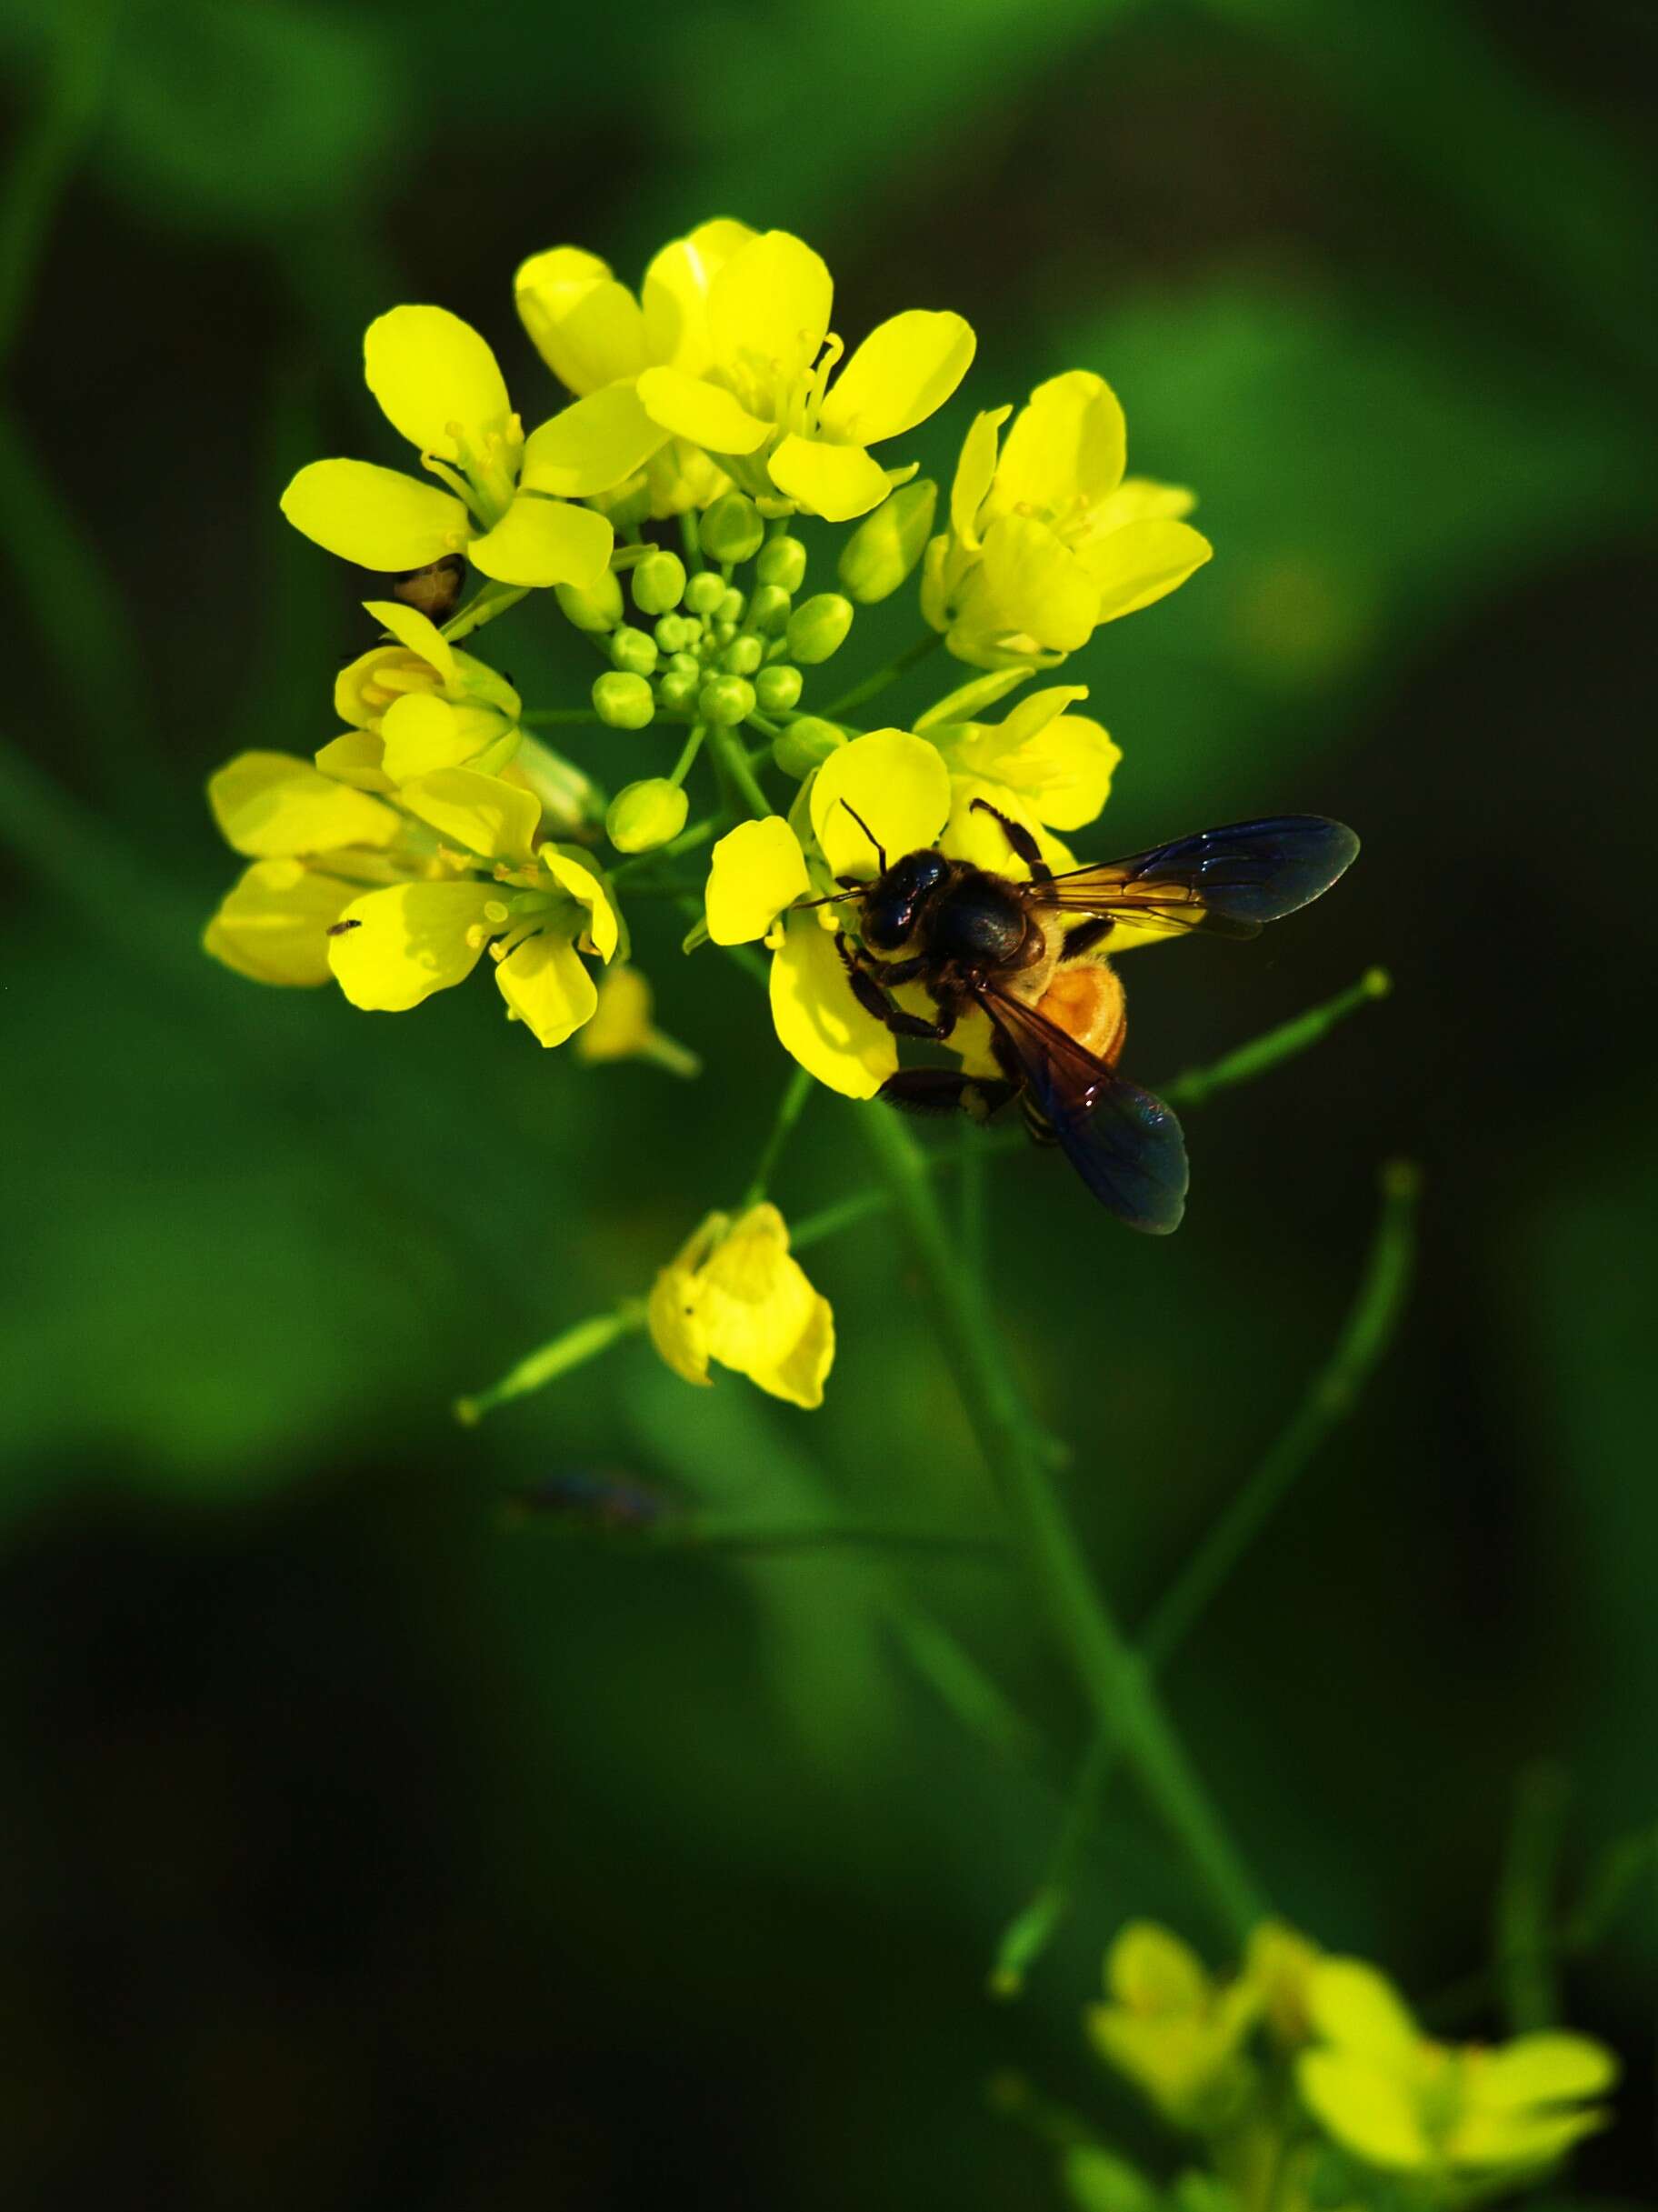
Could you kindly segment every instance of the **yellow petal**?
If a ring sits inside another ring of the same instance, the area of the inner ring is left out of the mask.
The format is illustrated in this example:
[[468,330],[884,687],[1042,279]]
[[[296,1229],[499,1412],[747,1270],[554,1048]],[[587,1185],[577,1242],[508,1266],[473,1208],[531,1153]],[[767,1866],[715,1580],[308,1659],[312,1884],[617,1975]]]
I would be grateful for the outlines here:
[[714,848],[704,902],[709,936],[714,943],[726,946],[764,937],[780,913],[810,890],[810,877],[799,840],[784,820],[775,816],[744,823],[720,839]]
[[331,459],[310,464],[296,474],[282,495],[281,510],[291,524],[325,550],[367,568],[395,573],[423,566],[464,548],[474,526],[464,503],[451,495],[392,469],[348,459]]
[[929,417],[953,395],[974,358],[976,340],[970,325],[959,315],[911,309],[880,325],[864,340],[831,385],[820,416],[824,430],[841,442],[865,445],[901,435]]
[[1003,446],[994,485],[993,507],[998,514],[1019,508],[1043,514],[1095,505],[1115,490],[1123,476],[1127,445],[1122,406],[1104,380],[1087,371],[1072,371],[1039,385],[1015,420]]
[[833,444],[790,434],[768,457],[768,472],[776,489],[804,511],[832,522],[844,522],[874,510],[887,496],[891,487],[888,474],[862,446]]
[[989,493],[997,465],[999,429],[1014,411],[1009,405],[978,414],[964,439],[951,493],[951,526],[955,535],[969,550],[976,550],[979,543],[976,523],[979,511]]
[[1619,2061],[1610,2050],[1587,2037],[1563,2032],[1538,2032],[1523,2036],[1495,2048],[1470,2053],[1466,2062],[1469,2101],[1503,2112],[1601,2095],[1614,2085],[1620,2074]]
[[758,235],[748,225],[729,218],[717,218],[699,225],[686,237],[672,242],[654,257],[645,274],[642,293],[646,352],[651,362],[702,374],[713,361],[707,318],[707,295],[714,276],[732,254]]
[[874,876],[881,864],[871,842],[880,845],[889,864],[909,853],[935,844],[950,813],[950,772],[937,749],[924,739],[901,730],[884,728],[858,737],[832,754],[816,773],[810,790],[810,813],[814,833],[834,876]]
[[525,444],[520,481],[524,489],[571,498],[586,497],[614,489],[644,465],[666,443],[668,433],[647,415],[631,382],[615,383],[574,403],[534,431]]
[[1028,636],[1045,651],[1070,652],[1086,643],[1096,622],[1100,594],[1086,568],[1045,524],[1026,515],[1008,515],[996,518],[986,530],[979,568],[970,579],[963,600],[964,617],[991,635]]
[[[948,820],[937,842],[948,856],[1022,881],[1029,878],[1028,864],[1014,853],[1002,824],[974,803],[980,799],[1026,829],[1035,837],[1042,858],[1057,874],[1075,865],[1067,846],[1046,827],[1026,796],[1008,784],[994,779],[958,774],[951,777],[951,807]],[[1125,926],[1121,925],[1112,936],[1112,953],[1117,952]]]
[[611,523],[589,508],[524,493],[514,498],[504,518],[490,532],[474,540],[467,551],[480,572],[500,582],[535,588],[564,584],[589,590],[604,575],[614,541]]
[[787,1228],[775,1206],[763,1203],[741,1216],[702,1268],[697,1286],[698,1304],[710,1356],[773,1395],[808,1408],[822,1404],[823,1386],[834,1355],[832,1311],[789,1253]]
[[[916,733],[932,732],[939,725],[970,724],[985,707],[994,705],[1028,679],[1032,672],[1026,666],[997,669],[967,681],[919,716],[914,726]],[[1085,696],[1085,687],[1077,687],[1076,696]]]
[[276,859],[255,862],[244,873],[208,925],[202,942],[211,955],[242,976],[270,985],[315,987],[330,980],[328,930],[357,894],[357,886],[307,868],[296,859]]
[[1103,623],[1141,609],[1173,591],[1212,556],[1212,545],[1199,532],[1181,521],[1152,517],[1132,523],[1082,548],[1078,556],[1098,591],[1097,622]]
[[1442,2148],[1452,2165],[1461,2167],[1535,2167],[1553,2164],[1577,2142],[1609,2124],[1612,2115],[1603,2107],[1562,2112],[1489,2113],[1479,2110],[1464,2114],[1444,2137]]
[[454,649],[431,618],[417,609],[395,599],[364,602],[365,610],[400,644],[436,672],[445,684],[453,684],[458,679]]
[[1296,2073],[1302,2097],[1315,2117],[1337,2142],[1375,2166],[1405,2172],[1433,2163],[1434,2152],[1410,2096],[1402,2082],[1381,2067],[1328,2051],[1304,2052],[1297,2061]]
[[585,395],[617,379],[634,376],[645,364],[644,324],[638,305],[625,287],[614,281],[604,261],[579,248],[554,247],[528,258],[516,272],[514,288],[522,322],[542,357],[573,393]]
[[[526,863],[541,814],[540,801],[527,789],[471,768],[454,766],[437,769],[402,785],[399,800],[407,810],[436,829],[441,836],[484,858]],[[388,733],[394,717],[387,713]]]
[[490,346],[470,325],[444,308],[427,305],[403,305],[381,315],[370,325],[365,339],[365,367],[367,385],[392,425],[421,452],[453,463],[464,457],[450,425],[458,425],[475,450],[491,435],[507,436],[511,409],[505,385]]
[[1151,1921],[1127,1923],[1114,1940],[1105,1960],[1106,1988],[1116,2000],[1136,2013],[1155,2014],[1201,2010],[1208,2005],[1214,1988],[1209,1973],[1192,1948],[1171,1931]]
[[[376,726],[392,697],[407,689],[436,687],[436,672],[412,667],[407,653],[399,646],[381,643],[344,666],[335,680],[333,704],[341,719],[362,730]],[[382,680],[389,675],[395,681]]]
[[329,939],[329,963],[347,999],[364,1010],[407,1010],[437,991],[461,982],[476,964],[484,946],[485,910],[499,896],[496,886],[467,880],[413,883],[375,890],[357,898],[340,918],[356,926]]
[[890,1030],[855,1001],[831,932],[820,926],[814,914],[803,914],[788,918],[784,943],[772,959],[770,1001],[776,1033],[787,1051],[817,1079],[842,1095],[859,1099],[873,1098],[884,1080],[897,1069],[897,1048]]
[[395,784],[403,784],[442,768],[456,766],[470,758],[477,749],[473,731],[449,703],[431,692],[415,692],[397,696],[385,711],[381,727],[384,769]]
[[793,385],[814,361],[828,332],[833,299],[833,282],[823,260],[799,239],[783,231],[770,231],[746,243],[731,255],[714,276],[708,294],[708,327],[714,360],[742,391]]
[[657,1037],[653,1022],[654,999],[649,981],[638,968],[619,965],[609,967],[598,985],[597,1006],[593,1021],[584,1028],[579,1052],[583,1060],[604,1061],[622,1059],[645,1054]]
[[1089,515],[1088,535],[1096,537],[1130,522],[1156,517],[1182,519],[1197,505],[1196,495],[1189,489],[1142,477],[1127,477],[1103,501],[1096,505]]
[[538,856],[547,874],[587,912],[587,924],[582,945],[608,965],[618,949],[621,936],[620,918],[605,881],[584,860],[566,849],[544,844]]
[[1415,2021],[1392,1984],[1376,1969],[1355,1958],[1332,1957],[1322,1960],[1311,1974],[1308,1988],[1309,2015],[1317,2032],[1329,2041],[1380,2065],[1400,2065],[1414,2058],[1422,2041]]
[[748,411],[730,392],[677,367],[664,366],[649,368],[638,378],[637,390],[640,401],[652,420],[666,431],[710,452],[744,455],[756,449],[770,435],[771,425]]
[[1026,699],[1000,726],[976,726],[947,748],[952,766],[961,772],[996,779],[1022,795],[1039,821],[1054,828],[1077,829],[1094,820],[1106,803],[1120,751],[1103,726],[1091,719],[1061,712],[1070,699],[1086,696],[1085,687],[1058,687]]
[[341,735],[319,749],[314,758],[320,772],[335,780],[367,793],[394,794],[395,786],[383,767],[384,746],[380,736],[365,728],[356,728]]
[[569,939],[550,929],[521,944],[498,965],[495,977],[506,1004],[545,1048],[558,1046],[590,1019],[598,1001],[594,981]]
[[668,1366],[684,1380],[699,1386],[711,1386],[707,1332],[703,1320],[696,1278],[690,1267],[677,1263],[658,1272],[647,1300],[647,1324],[653,1345]]
[[255,858],[285,857],[356,846],[384,848],[397,836],[398,816],[381,801],[320,773],[313,764],[279,752],[247,752],[238,756],[210,776],[207,788],[210,805],[220,831],[235,850]]

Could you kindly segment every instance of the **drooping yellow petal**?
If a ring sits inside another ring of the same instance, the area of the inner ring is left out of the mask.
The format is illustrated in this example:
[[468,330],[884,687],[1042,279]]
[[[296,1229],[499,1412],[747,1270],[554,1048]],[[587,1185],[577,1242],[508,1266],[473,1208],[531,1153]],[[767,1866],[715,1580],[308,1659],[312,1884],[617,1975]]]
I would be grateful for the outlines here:
[[591,951],[607,964],[614,958],[621,941],[621,918],[605,882],[584,858],[567,849],[544,844],[538,855],[542,865],[554,882],[584,909],[588,919],[582,938],[583,949]]
[[611,523],[592,509],[524,492],[514,497],[505,515],[490,532],[474,540],[467,551],[480,572],[502,583],[544,588],[563,584],[590,590],[605,572],[614,541]]
[[583,396],[619,379],[634,376],[646,363],[643,316],[632,295],[612,277],[607,263],[579,248],[562,246],[538,253],[521,265],[514,278],[515,301],[524,327],[544,361],[573,393]]
[[700,1265],[729,1228],[729,1216],[715,1212],[705,1217],[673,1260],[656,1275],[647,1303],[647,1325],[654,1346],[670,1368],[686,1381],[703,1386],[710,1386],[707,1333],[702,1312],[697,1276]]
[[453,684],[457,680],[456,651],[428,616],[397,599],[365,602],[365,608],[395,640],[432,668],[445,684]]
[[777,490],[805,512],[833,522],[844,522],[869,512],[881,504],[891,489],[890,476],[864,447],[788,435],[768,457],[767,469]]
[[434,485],[377,465],[346,459],[330,459],[310,464],[296,474],[282,495],[281,508],[287,521],[326,551],[369,569],[394,573],[424,566],[465,548],[474,525],[464,502]]
[[1181,521],[1154,517],[1134,522],[1083,547],[1078,556],[1098,591],[1097,622],[1104,623],[1141,609],[1172,592],[1212,556],[1212,545],[1199,532]]
[[380,736],[365,728],[355,728],[341,735],[319,749],[315,756],[319,771],[335,781],[368,793],[391,794],[396,787],[383,768],[384,746]]
[[204,933],[204,949],[237,973],[253,980],[285,986],[317,986],[330,980],[328,930],[357,894],[357,887],[289,858],[252,863],[222,903]]
[[965,725],[973,722],[978,715],[1028,680],[1032,672],[1028,666],[1013,666],[991,671],[969,680],[921,714],[913,726],[918,734],[933,731],[938,725]]
[[597,1003],[596,988],[588,971],[568,938],[551,929],[524,941],[497,965],[496,980],[505,1003],[545,1048],[559,1046],[591,1018]]
[[740,246],[714,276],[708,294],[708,327],[714,361],[746,398],[794,385],[815,360],[829,329],[834,285],[824,262],[798,238],[783,231],[769,231]]
[[1459,2168],[1540,2167],[1553,2164],[1579,2141],[1608,2126],[1613,2116],[1607,2108],[1590,2107],[1565,2111],[1532,2110],[1522,2113],[1496,2113],[1476,2110],[1464,2113],[1443,2138],[1441,2147],[1449,2163]]
[[748,411],[731,393],[676,366],[648,368],[637,380],[638,397],[651,419],[664,430],[710,452],[742,455],[754,451],[771,435],[771,424]]
[[810,890],[810,876],[796,833],[780,816],[743,823],[718,841],[714,849],[704,901],[709,937],[717,945],[727,946],[754,941],[766,934],[780,913]]
[[646,414],[633,383],[621,381],[578,400],[533,431],[525,444],[520,482],[524,488],[566,498],[588,497],[613,489],[643,466],[666,442],[669,433]]
[[1567,2032],[1540,2031],[1522,2036],[1497,2047],[1471,2054],[1467,2060],[1467,2093],[1470,2099],[1493,2110],[1514,2112],[1534,2105],[1557,2104],[1602,2095],[1616,2084],[1620,2071],[1619,2061],[1608,2048],[1587,2037]]
[[1094,506],[1088,517],[1087,533],[1090,537],[1103,535],[1131,522],[1152,518],[1181,519],[1190,514],[1197,504],[1196,494],[1185,487],[1171,485],[1145,477],[1126,477],[1112,494]]
[[1214,1990],[1211,1977],[1194,1950],[1173,1932],[1150,1920],[1126,1923],[1113,1942],[1105,1959],[1105,1986],[1113,1997],[1137,2013],[1154,2013],[1199,2009],[1208,2004]]
[[1126,430],[1122,407],[1104,378],[1081,370],[1065,373],[1038,386],[1007,434],[996,468],[992,504],[996,514],[1021,509],[1046,515],[1091,506],[1113,493],[1122,481],[1126,454]]
[[697,226],[691,234],[662,249],[647,268],[642,292],[646,351],[652,363],[678,367],[700,375],[713,361],[707,318],[707,295],[714,276],[732,254],[758,235],[748,225],[729,218],[717,218]]
[[1376,1969],[1356,1958],[1326,1957],[1313,1970],[1308,1987],[1309,2016],[1318,2034],[1345,2050],[1379,2065],[1396,2065],[1413,2058],[1422,2040],[1414,2018],[1392,1984]]
[[833,1316],[827,1301],[818,1295],[790,1251],[787,1228],[775,1206],[762,1203],[741,1216],[705,1262],[696,1283],[697,1300],[710,1356],[773,1395],[809,1409],[820,1405],[834,1347]]
[[820,415],[824,430],[838,441],[865,446],[900,435],[929,417],[953,395],[973,361],[976,342],[972,327],[959,315],[910,309],[878,325],[862,343],[831,385]]
[[1009,405],[978,414],[964,439],[952,487],[950,511],[952,530],[968,550],[977,550],[979,541],[976,525],[978,514],[990,490],[997,465],[999,431],[1013,411]]
[[322,774],[313,764],[283,753],[250,751],[236,756],[210,777],[207,788],[210,806],[222,835],[235,851],[255,858],[287,857],[356,846],[384,848],[397,836],[399,826],[396,813],[376,798]]
[[999,516],[986,529],[979,568],[970,580],[963,600],[963,618],[993,636],[1028,636],[1048,652],[1070,652],[1086,643],[1098,618],[1099,589],[1081,562],[1046,525],[1029,515]]
[[402,694],[386,708],[382,721],[383,768],[394,783],[400,785],[443,768],[457,766],[471,757],[476,749],[473,731],[448,702],[430,691]]
[[1296,2077],[1302,2097],[1317,2120],[1337,2142],[1375,2166],[1404,2172],[1431,2164],[1434,2153],[1413,2102],[1402,2082],[1383,2067],[1325,2049],[1305,2052],[1296,2061]]
[[855,1000],[831,932],[822,927],[814,913],[790,916],[785,925],[784,941],[773,958],[770,979],[771,1009],[778,1037],[787,1051],[817,1079],[842,1095],[859,1099],[872,1098],[898,1066],[896,1042],[888,1029]]
[[367,385],[391,424],[421,452],[453,463],[464,458],[452,425],[478,450],[490,435],[506,437],[511,408],[505,384],[489,345],[472,326],[444,308],[428,305],[402,305],[378,317],[369,327],[365,339],[365,369]]
[[950,812],[950,776],[943,757],[932,744],[905,731],[888,728],[861,736],[833,753],[817,771],[809,793],[812,827],[833,875],[871,877],[881,866],[871,839],[882,848],[889,864],[909,853],[935,844]]
[[[484,858],[521,864],[527,862],[542,810],[535,795],[520,786],[467,767],[451,766],[438,769],[401,785],[400,801],[407,810],[436,829],[441,836]],[[387,713],[387,732],[394,717]]]
[[412,883],[373,891],[355,899],[340,918],[355,926],[329,940],[329,964],[347,999],[364,1010],[408,1010],[435,992],[463,981],[478,961],[485,940],[485,909],[500,896],[495,885],[467,880]]

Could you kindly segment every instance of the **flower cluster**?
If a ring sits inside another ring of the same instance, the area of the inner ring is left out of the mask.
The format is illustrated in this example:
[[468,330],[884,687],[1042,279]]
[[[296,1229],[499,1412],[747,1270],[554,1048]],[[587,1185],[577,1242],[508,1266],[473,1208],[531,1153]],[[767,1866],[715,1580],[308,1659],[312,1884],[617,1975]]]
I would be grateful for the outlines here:
[[[1597,2101],[1616,2083],[1617,2061],[1602,2045],[1572,2032],[1535,2032],[1493,2047],[1444,2044],[1425,2035],[1399,1994],[1376,1968],[1359,1960],[1325,1955],[1302,1935],[1273,1922],[1255,1928],[1236,1977],[1219,1981],[1177,1936],[1141,1921],[1122,1929],[1105,1957],[1105,2001],[1089,2011],[1087,2029],[1100,2055],[1143,2094],[1169,2126],[1204,2143],[1212,2169],[1201,2200],[1224,2212],[1260,2203],[1263,2179],[1283,2212],[1399,2205],[1444,2212],[1530,2187],[1610,2116]],[[1155,2192],[1112,2153],[1090,2147],[1076,2157],[1073,2177],[1079,2203],[1101,2203],[1109,2174],[1124,2175],[1124,2203],[1157,2204]]]
[[[1059,866],[1107,799],[1118,749],[1070,683],[1009,696],[1110,621],[1170,591],[1208,556],[1184,492],[1125,475],[1123,410],[1098,375],[1076,370],[973,421],[939,529],[937,485],[886,454],[951,400],[974,361],[974,331],[956,313],[911,308],[877,325],[850,353],[832,328],[834,286],[823,260],[797,237],[718,218],[661,250],[634,294],[593,253],[560,245],[526,260],[514,284],[523,328],[569,399],[520,415],[485,337],[442,306],[395,305],[366,330],[366,385],[421,473],[339,457],[304,466],[281,496],[287,520],[327,551],[384,579],[363,603],[376,634],[334,684],[336,726],[304,754],[244,753],[210,778],[215,818],[247,866],[206,928],[206,949],[245,976],[285,986],[335,983],[356,1007],[404,1012],[467,976],[487,951],[508,1015],[549,1048],[600,1022],[584,1061],[634,1056],[685,1075],[697,1062],[650,1022],[650,985],[627,961],[626,901],[678,898],[696,913],[686,947],[766,943],[776,1035],[804,1068],[846,1096],[870,1098],[897,1065],[893,1034],[853,997],[836,941],[856,911],[811,903],[922,845],[1023,875],[985,799]],[[807,688],[846,646],[859,611],[909,585],[925,626],[906,661],[941,646],[971,672],[906,727],[864,728]],[[462,642],[534,595],[601,660],[580,704],[534,704]],[[702,1376],[711,1356],[810,1403],[833,1332],[813,1336],[811,1356],[727,1358],[728,1333],[704,1323],[656,1336],[669,1364]],[[819,589],[795,517],[850,527]],[[681,1270],[717,1284],[745,1249],[741,1223]],[[964,1020],[952,1046],[973,1071],[989,1066],[983,1016]],[[587,726],[595,736],[580,764],[548,743],[548,729]]]

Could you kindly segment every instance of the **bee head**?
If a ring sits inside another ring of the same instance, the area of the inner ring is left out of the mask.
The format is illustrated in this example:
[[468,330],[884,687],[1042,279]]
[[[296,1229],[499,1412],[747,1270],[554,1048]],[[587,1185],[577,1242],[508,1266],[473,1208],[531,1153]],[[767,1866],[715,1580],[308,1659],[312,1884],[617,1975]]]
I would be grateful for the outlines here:
[[863,936],[873,950],[896,951],[912,936],[927,900],[951,875],[951,864],[938,852],[924,848],[905,856],[884,869],[864,896],[862,909]]

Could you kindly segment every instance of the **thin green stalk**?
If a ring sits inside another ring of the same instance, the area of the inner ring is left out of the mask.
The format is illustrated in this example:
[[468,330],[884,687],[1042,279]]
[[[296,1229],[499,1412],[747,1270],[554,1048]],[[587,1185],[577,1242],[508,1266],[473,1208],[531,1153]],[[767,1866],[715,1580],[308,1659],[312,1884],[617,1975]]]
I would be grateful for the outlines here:
[[629,1550],[732,1554],[753,1556],[834,1549],[974,1559],[994,1563],[1006,1558],[1006,1542],[994,1534],[900,1526],[831,1516],[768,1523],[710,1511],[670,1512],[659,1520],[617,1525],[590,1514],[541,1510],[534,1497],[507,1499],[506,1510],[515,1526],[534,1529],[558,1541],[607,1545]]
[[[1312,1379],[1290,1421],[1210,1529],[1151,1616],[1138,1648],[1152,1673],[1164,1669],[1333,1429],[1350,1414],[1392,1341],[1405,1304],[1413,1266],[1418,1176],[1408,1164],[1393,1163],[1383,1170],[1380,1214],[1360,1283],[1331,1356]],[[1015,1996],[1067,1910],[1104,1793],[1124,1748],[1114,1726],[1097,1731],[1079,1770],[1048,1869],[1034,1894],[1008,1925],[998,1947],[991,1985],[1000,1995]]]
[[736,733],[722,726],[714,725],[711,726],[711,748],[716,760],[734,790],[745,803],[753,816],[763,819],[774,812],[755,776],[745,749]]
[[580,1367],[645,1326],[646,1307],[644,1299],[630,1298],[621,1301],[613,1311],[584,1319],[518,1362],[494,1385],[477,1394],[456,1400],[454,1408],[455,1417],[463,1426],[474,1426],[484,1416],[504,1404],[543,1388],[554,1380]]
[[456,642],[494,620],[527,596],[529,587],[510,586],[493,582],[484,585],[472,600],[443,626],[443,635],[452,643]]
[[692,571],[700,570],[704,565],[700,538],[700,521],[694,509],[687,509],[681,515],[681,535],[686,566]]
[[794,1066],[780,1102],[772,1130],[740,1205],[744,1212],[763,1201],[780,1156],[815,1086],[814,1079],[804,1067]]
[[1529,1769],[1519,1779],[1509,1837],[1495,1898],[1493,1951],[1510,2031],[1517,2036],[1553,2027],[1561,2016],[1553,1932],[1554,1915],[1553,1897],[1570,1791],[1563,1770],[1543,1763]]
[[1309,1049],[1351,1014],[1390,995],[1393,981],[1385,969],[1374,966],[1353,985],[1333,998],[1267,1033],[1205,1068],[1184,1073],[1166,1086],[1163,1096],[1182,1110],[1204,1104],[1214,1093],[1259,1076],[1273,1066]]
[[707,732],[707,726],[699,720],[693,726],[667,780],[676,786],[682,786],[704,744]]
[[96,123],[113,48],[115,9],[105,0],[85,0],[80,6],[65,5],[58,20],[43,101],[17,137],[11,163],[0,188],[0,363],[10,358],[58,203]]
[[888,1622],[914,1669],[969,1731],[984,1739],[997,1757],[1012,1766],[1031,1767],[1040,1764],[1045,1753],[1042,1738],[1019,1709],[952,1633],[929,1613],[894,1597],[887,1606]]
[[609,873],[612,884],[621,886],[657,866],[662,862],[698,849],[716,837],[724,826],[717,816],[710,816],[689,826],[666,845],[625,862]]
[[1230,1935],[1240,1940],[1263,1914],[1263,1900],[1226,1832],[1163,1707],[1145,1667],[1128,1644],[1094,1586],[1048,1469],[1045,1447],[1024,1409],[988,1312],[947,1236],[921,1150],[899,1116],[864,1113],[860,1122],[874,1159],[894,1198],[957,1389],[1052,1619],[1100,1724],[1116,1734],[1151,1803],[1188,1857]]
[[929,629],[907,648],[819,711],[823,719],[835,720],[875,696],[943,644],[943,635]]

